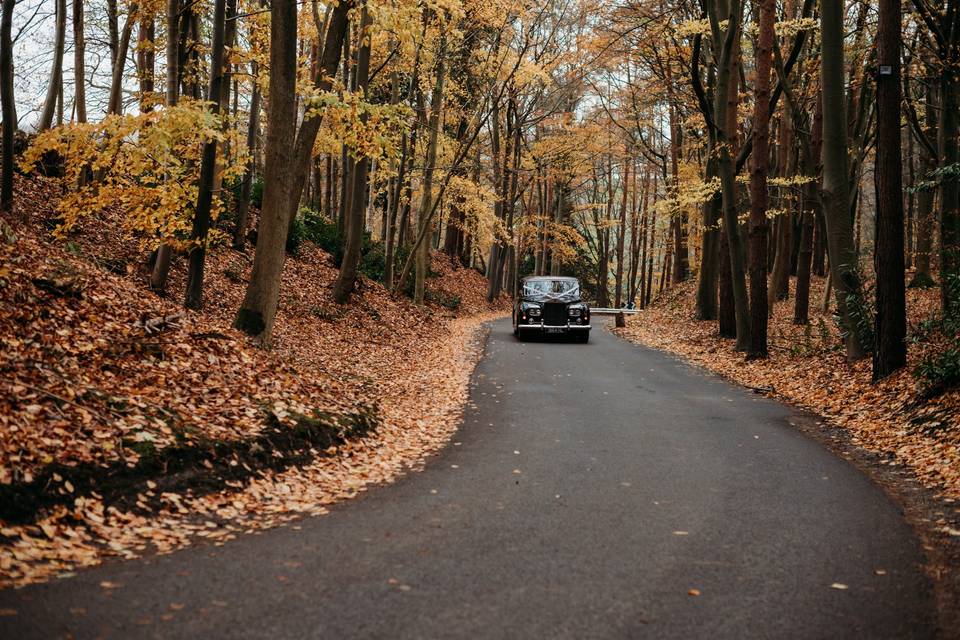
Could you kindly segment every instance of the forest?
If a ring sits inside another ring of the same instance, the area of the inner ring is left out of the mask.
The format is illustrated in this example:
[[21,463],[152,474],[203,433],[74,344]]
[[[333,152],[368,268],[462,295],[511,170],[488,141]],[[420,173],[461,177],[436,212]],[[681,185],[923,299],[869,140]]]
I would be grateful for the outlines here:
[[[463,382],[479,356],[465,328],[505,313],[523,276],[576,276],[594,307],[640,310],[617,331],[622,337],[677,353],[765,394],[782,397],[841,423],[866,445],[904,460],[926,483],[960,497],[960,2],[956,0],[699,0],[1,0],[0,87],[3,126],[0,183],[3,414],[0,520],[68,527],[59,511],[72,493],[96,496],[78,508],[87,522],[104,518],[98,494],[176,512],[233,508],[234,497],[142,498],[124,488],[129,468],[148,476],[173,461],[187,469],[217,468],[224,489],[241,465],[287,474],[289,465],[243,455],[221,469],[222,450],[210,443],[209,457],[180,454],[193,437],[253,446],[279,423],[303,428],[307,450],[334,449],[394,419],[423,436],[396,435],[397,458],[363,481],[379,481],[442,444],[408,409],[430,397],[412,381],[457,367]],[[131,522],[113,513],[111,524],[53,545],[26,544],[1,567],[19,584],[103,556],[91,541],[117,536]],[[161,538],[171,547],[204,527],[178,520]],[[293,511],[304,506],[294,496],[327,470],[281,490]],[[325,441],[310,429],[335,414],[339,436]],[[126,536],[113,553],[131,553],[156,531]],[[445,387],[451,406],[436,413],[450,420],[466,391]],[[238,512],[263,510],[268,490],[260,488]],[[61,496],[37,501],[37,486],[53,483]],[[346,482],[323,496],[353,495],[360,483]],[[110,468],[109,487],[89,473]],[[369,450],[362,464],[381,465]]]
[[[486,274],[490,301],[528,274],[569,274],[584,280],[597,306],[646,305],[667,287],[696,280],[696,318],[712,322],[751,358],[766,356],[769,310],[793,292],[794,323],[808,323],[811,277],[828,277],[823,307],[834,306],[848,359],[872,355],[875,380],[906,365],[906,288],[939,287],[941,312],[947,334],[955,326],[957,217],[957,10],[951,3],[830,3],[502,2],[293,4],[288,8],[256,2],[5,2],[3,120],[19,124],[4,129],[3,209],[13,215],[13,174],[19,170],[57,175],[67,191],[59,206],[61,236],[110,203],[123,202],[125,225],[149,253],[151,289],[165,292],[171,260],[189,263],[184,306],[202,307],[205,254],[222,246],[256,245],[254,270],[234,326],[269,343],[285,247],[306,235],[320,236],[341,262],[333,298],[346,303],[363,265],[376,262],[378,280],[422,303],[429,251],[439,251]],[[956,375],[947,360],[937,363],[945,385]]]

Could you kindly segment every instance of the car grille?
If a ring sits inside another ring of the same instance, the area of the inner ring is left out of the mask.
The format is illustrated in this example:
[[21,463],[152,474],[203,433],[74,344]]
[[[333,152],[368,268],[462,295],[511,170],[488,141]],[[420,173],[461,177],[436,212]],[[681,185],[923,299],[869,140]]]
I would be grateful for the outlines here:
[[546,303],[543,307],[543,324],[546,326],[565,326],[567,322],[567,312],[566,305],[562,303]]

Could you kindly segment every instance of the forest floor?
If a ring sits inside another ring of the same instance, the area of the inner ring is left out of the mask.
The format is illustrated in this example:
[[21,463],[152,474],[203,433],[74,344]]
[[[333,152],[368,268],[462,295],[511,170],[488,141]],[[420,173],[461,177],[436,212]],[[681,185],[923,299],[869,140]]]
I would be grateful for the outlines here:
[[186,279],[184,259],[176,259],[165,298],[148,291],[143,247],[122,228],[115,211],[87,220],[64,241],[51,236],[59,190],[51,182],[17,178],[17,206],[27,219],[4,220],[0,262],[0,586],[20,585],[64,575],[109,558],[168,552],[203,539],[219,545],[241,533],[294,521],[376,484],[394,480],[441,447],[457,427],[472,369],[482,353],[483,323],[509,309],[504,299],[488,306],[483,276],[435,256],[427,286],[436,301],[422,307],[389,295],[379,283],[362,278],[350,305],[336,305],[329,294],[336,270],[329,255],[308,242],[286,261],[273,350],[262,350],[230,326],[250,272],[253,251],[213,250],[207,256],[203,312],[184,312],[179,303]]

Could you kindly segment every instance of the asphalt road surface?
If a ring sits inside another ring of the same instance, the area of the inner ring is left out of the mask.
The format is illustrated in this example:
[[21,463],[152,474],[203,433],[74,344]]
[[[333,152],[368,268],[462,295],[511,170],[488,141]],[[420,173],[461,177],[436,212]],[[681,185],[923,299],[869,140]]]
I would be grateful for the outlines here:
[[[0,593],[0,608],[16,608],[17,616],[0,617],[0,638],[7,640],[66,636],[132,638],[835,638],[930,637],[935,626],[931,587],[923,572],[920,544],[894,504],[858,470],[791,428],[792,410],[716,379],[657,352],[633,346],[596,327],[589,344],[516,341],[506,320],[494,324],[485,357],[474,375],[473,404],[453,442],[421,472],[334,508],[332,514],[234,541],[221,548],[199,547],[167,556],[105,566],[49,584]],[[99,587],[102,580],[122,585],[109,591]]]

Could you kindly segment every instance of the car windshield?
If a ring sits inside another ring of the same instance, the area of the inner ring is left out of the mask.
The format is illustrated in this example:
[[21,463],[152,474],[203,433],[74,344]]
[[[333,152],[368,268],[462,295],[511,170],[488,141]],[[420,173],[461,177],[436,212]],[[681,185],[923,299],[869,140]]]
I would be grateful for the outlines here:
[[554,280],[545,279],[541,280],[529,280],[524,283],[522,295],[526,297],[533,297],[537,298],[546,297],[556,298],[565,297],[575,297],[579,295],[579,286],[577,281],[573,280]]

